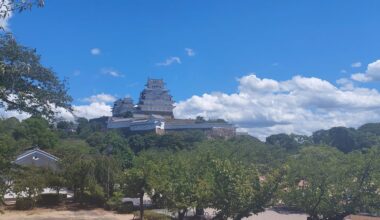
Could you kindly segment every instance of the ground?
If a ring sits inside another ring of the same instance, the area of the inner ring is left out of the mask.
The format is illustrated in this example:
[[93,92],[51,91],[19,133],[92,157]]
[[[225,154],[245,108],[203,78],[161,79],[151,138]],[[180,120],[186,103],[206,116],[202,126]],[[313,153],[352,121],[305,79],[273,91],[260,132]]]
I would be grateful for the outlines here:
[[133,215],[129,214],[117,214],[113,212],[102,209],[80,210],[60,210],[44,208],[37,208],[32,210],[26,211],[14,211],[6,210],[4,214],[0,214],[0,219],[15,220],[21,220],[19,219],[26,220],[86,220],[90,219],[105,220],[129,220],[133,219]]
[[[0,219],[15,220],[68,220],[86,220],[90,219],[105,220],[132,220],[134,215],[128,214],[117,214],[110,211],[106,211],[102,209],[80,210],[60,210],[48,208],[38,208],[33,210],[27,211],[13,211],[7,210],[2,216],[0,213]],[[280,213],[270,210],[266,210],[266,211],[257,215],[251,216],[245,220],[306,220],[306,215],[302,214],[288,213],[284,212]]]

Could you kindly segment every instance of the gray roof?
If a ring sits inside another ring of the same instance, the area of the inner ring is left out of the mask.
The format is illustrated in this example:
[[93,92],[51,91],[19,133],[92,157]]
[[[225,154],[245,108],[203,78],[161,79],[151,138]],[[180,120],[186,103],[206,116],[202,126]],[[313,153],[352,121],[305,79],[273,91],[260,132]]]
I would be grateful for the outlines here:
[[34,148],[26,151],[18,156],[14,162],[15,163],[19,165],[28,166],[32,165],[33,166],[49,168],[56,169],[58,168],[58,164],[59,158],[53,155],[38,148]]

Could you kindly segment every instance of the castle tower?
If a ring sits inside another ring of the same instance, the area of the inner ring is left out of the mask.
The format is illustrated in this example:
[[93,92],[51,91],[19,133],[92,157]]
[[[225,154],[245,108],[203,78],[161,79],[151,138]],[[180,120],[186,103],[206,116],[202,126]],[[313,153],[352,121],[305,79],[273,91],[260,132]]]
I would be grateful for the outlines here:
[[131,114],[135,111],[133,102],[132,98],[128,97],[127,97],[123,99],[118,99],[117,102],[116,100],[112,109],[112,116],[115,117],[130,117],[134,116]]
[[165,82],[161,79],[148,79],[145,89],[141,92],[138,104],[137,109],[140,113],[149,115],[154,114],[161,115],[165,117],[173,118],[173,109],[174,109],[172,97],[169,92],[165,87]]

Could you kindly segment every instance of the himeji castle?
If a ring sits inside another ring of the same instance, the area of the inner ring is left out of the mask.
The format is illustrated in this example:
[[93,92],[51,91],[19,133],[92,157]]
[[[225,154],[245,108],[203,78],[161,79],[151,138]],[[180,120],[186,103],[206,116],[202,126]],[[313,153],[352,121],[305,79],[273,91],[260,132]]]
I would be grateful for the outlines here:
[[236,127],[232,124],[226,122],[222,120],[209,121],[192,119],[180,119],[174,118],[173,110],[174,108],[174,102],[170,94],[168,89],[165,88],[165,82],[161,79],[148,79],[144,89],[140,94],[139,100],[136,105],[130,97],[117,100],[114,104],[112,112],[112,117],[109,117],[107,124],[107,129],[125,129],[133,133],[150,132],[154,132],[158,134],[163,134],[170,132],[189,130],[201,130],[205,132],[210,136],[219,136],[228,137],[235,136],[236,132]]

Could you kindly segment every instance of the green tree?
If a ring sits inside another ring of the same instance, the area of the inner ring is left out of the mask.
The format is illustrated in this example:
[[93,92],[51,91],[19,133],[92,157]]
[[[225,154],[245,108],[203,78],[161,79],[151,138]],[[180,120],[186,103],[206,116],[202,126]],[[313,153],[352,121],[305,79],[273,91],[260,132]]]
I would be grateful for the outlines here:
[[156,162],[158,169],[153,172],[150,178],[150,186],[154,189],[157,194],[161,195],[161,201],[167,209],[173,212],[178,212],[178,219],[183,220],[188,208],[197,206],[196,201],[196,195],[194,194],[195,188],[195,182],[191,172],[190,165],[190,160],[182,154],[177,153],[173,155],[168,155],[162,160]]
[[[67,93],[65,82],[61,82],[52,70],[43,66],[40,62],[40,57],[37,55],[35,50],[19,45],[11,34],[0,35],[0,98],[2,107],[8,110],[16,110],[28,113],[35,116],[45,116],[51,118],[55,115],[56,108],[71,109],[70,103],[72,99]],[[10,1],[12,5],[15,1]],[[20,3],[25,1],[16,1]]]
[[377,176],[378,177],[380,173],[379,166],[379,152],[378,148],[372,149],[365,153],[354,152],[348,155],[346,155],[334,149],[326,147],[313,147],[303,149],[300,154],[290,160],[287,165],[288,167],[285,184],[285,189],[282,198],[286,205],[298,209],[307,213],[312,220],[324,219],[325,220],[335,219],[341,220],[347,215],[362,212],[372,212],[380,208],[379,202],[380,198],[378,191],[380,187]]
[[12,161],[17,151],[16,145],[15,141],[8,135],[2,134],[0,136],[0,205],[4,204],[4,203],[3,199],[6,192],[11,186],[10,184],[11,182],[13,170],[15,169],[14,165]]
[[36,146],[42,148],[54,148],[58,142],[58,138],[56,134],[50,129],[50,126],[47,120],[42,118],[36,117],[31,117],[21,122],[20,126],[17,128],[13,134],[16,140],[25,140],[28,145],[32,146]]
[[155,150],[146,151],[142,152],[139,156],[133,159],[133,167],[125,171],[125,177],[123,183],[123,189],[125,194],[132,197],[138,197],[140,202],[140,219],[144,219],[144,206],[143,201],[145,193],[152,196],[152,179],[156,173],[156,172],[161,170],[157,162],[163,159],[163,154]]
[[46,187],[46,183],[45,179],[44,174],[40,168],[34,167],[24,167],[17,172],[16,176],[12,185],[12,189],[16,194],[18,199],[23,202],[27,202],[26,207],[21,208],[31,208],[35,207],[37,201],[44,187]]
[[226,219],[230,218],[235,219],[241,219],[249,216],[253,213],[257,213],[263,211],[262,207],[265,203],[265,201],[260,201],[261,196],[260,185],[258,175],[254,167],[244,165],[238,162],[233,162],[229,160],[216,160],[213,162],[214,172],[214,179],[215,185],[213,189],[213,193],[211,207],[217,209],[216,218],[221,219]]
[[83,204],[84,200],[85,190],[88,189],[93,182],[95,177],[94,176],[94,172],[95,162],[93,158],[89,155],[73,155],[72,157],[68,157],[64,158],[63,163],[63,167],[65,172],[64,174],[65,178],[68,182],[68,185],[73,189],[74,193],[74,199],[82,204]]

